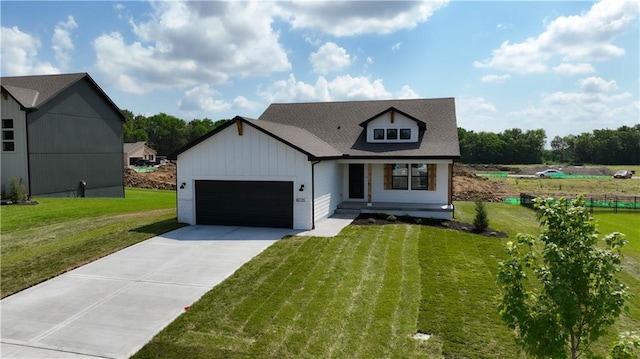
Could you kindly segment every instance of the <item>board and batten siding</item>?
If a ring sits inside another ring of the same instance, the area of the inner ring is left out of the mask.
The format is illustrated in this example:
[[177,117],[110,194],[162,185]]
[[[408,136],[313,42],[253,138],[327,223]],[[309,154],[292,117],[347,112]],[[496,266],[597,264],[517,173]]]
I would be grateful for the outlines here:
[[[293,181],[294,214],[293,225],[295,229],[312,229],[311,208],[312,201],[311,194],[311,164],[306,155],[278,140],[247,124],[243,124],[242,136],[239,135],[236,125],[229,126],[206,140],[178,155],[177,163],[178,203],[178,221],[195,225],[195,180],[255,181]],[[304,191],[297,190],[304,184]],[[178,188],[185,182],[185,188]]]
[[14,144],[16,150],[4,152],[0,145],[1,157],[1,190],[7,194],[10,190],[10,182],[13,177],[28,190],[28,179],[27,145],[26,122],[26,112],[22,110],[20,105],[14,98],[7,94],[3,93],[1,104],[1,115],[2,119],[13,119]]
[[81,181],[86,181],[85,197],[124,197],[123,126],[122,116],[87,79],[83,79],[63,91],[27,117],[27,123],[29,134],[29,160],[32,195],[61,196],[73,196],[79,194]]
[[333,214],[339,204],[343,199],[342,185],[343,175],[343,166],[334,160],[320,162],[314,166],[314,183],[315,187],[314,194],[314,222],[327,218]]

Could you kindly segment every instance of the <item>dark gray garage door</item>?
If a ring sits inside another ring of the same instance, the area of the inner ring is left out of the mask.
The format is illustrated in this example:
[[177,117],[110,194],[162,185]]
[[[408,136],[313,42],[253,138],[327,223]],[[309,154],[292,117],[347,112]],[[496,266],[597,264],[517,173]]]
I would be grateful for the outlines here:
[[215,225],[232,225],[293,228],[293,182],[255,181],[216,181],[200,180],[195,182],[196,212],[196,224]]

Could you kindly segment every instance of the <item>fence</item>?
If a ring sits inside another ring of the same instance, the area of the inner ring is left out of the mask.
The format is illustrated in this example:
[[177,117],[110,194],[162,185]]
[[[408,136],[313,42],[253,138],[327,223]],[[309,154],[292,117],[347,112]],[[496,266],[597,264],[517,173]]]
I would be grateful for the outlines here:
[[[592,195],[585,195],[586,206],[589,207],[592,212],[596,209],[604,208],[605,209],[612,209],[615,214],[620,210],[640,211],[640,197],[636,196],[612,196],[602,195],[598,196]],[[537,197],[541,197],[524,193],[520,193],[520,205],[530,208],[533,208],[534,203],[533,200]],[[576,198],[575,196],[573,197],[565,197],[565,206],[570,201]]]

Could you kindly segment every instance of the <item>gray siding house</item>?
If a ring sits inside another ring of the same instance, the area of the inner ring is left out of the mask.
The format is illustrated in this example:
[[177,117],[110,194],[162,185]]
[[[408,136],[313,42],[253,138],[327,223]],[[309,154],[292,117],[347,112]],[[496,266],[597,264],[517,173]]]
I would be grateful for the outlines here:
[[10,182],[13,177],[33,196],[124,197],[123,152],[123,125],[126,119],[119,109],[87,73],[10,77],[1,77],[2,154],[1,169],[1,191],[6,194],[10,189]]

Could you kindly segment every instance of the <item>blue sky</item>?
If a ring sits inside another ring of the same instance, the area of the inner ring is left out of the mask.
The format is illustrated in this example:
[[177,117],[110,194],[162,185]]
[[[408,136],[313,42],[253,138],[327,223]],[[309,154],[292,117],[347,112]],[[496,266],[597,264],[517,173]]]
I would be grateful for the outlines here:
[[499,132],[510,128],[545,129],[548,138],[640,123],[640,39],[639,22],[640,0],[564,1],[428,1],[424,2],[302,1],[298,2],[90,1],[1,1],[1,15],[1,74],[7,76],[78,72],[88,72],[119,107],[147,115],[163,112],[188,120],[195,118],[227,119],[237,115],[258,117],[271,102],[335,101],[424,97],[456,97],[458,125],[468,130]]

